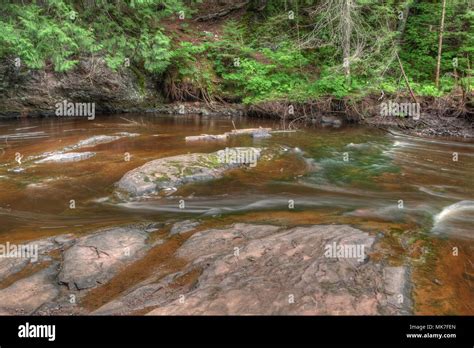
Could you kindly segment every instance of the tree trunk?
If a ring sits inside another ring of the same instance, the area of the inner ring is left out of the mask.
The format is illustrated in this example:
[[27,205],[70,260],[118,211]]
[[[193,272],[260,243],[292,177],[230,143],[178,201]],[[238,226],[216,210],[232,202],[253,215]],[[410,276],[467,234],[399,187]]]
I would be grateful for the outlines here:
[[418,102],[411,87],[407,76],[403,67],[403,65],[399,57],[398,53],[396,53],[396,57],[398,61],[400,68],[406,84],[411,96],[415,103],[419,103]]
[[441,61],[442,50],[443,38],[444,26],[445,16],[446,4],[446,0],[443,0],[442,4],[442,8],[441,21],[439,34],[438,51],[437,63],[436,70],[436,74],[435,83],[437,88],[439,88],[440,73]]
[[343,27],[343,64],[346,81],[350,84],[350,61],[351,47],[352,25],[351,11],[352,5],[352,0],[344,0],[343,7],[342,19]]

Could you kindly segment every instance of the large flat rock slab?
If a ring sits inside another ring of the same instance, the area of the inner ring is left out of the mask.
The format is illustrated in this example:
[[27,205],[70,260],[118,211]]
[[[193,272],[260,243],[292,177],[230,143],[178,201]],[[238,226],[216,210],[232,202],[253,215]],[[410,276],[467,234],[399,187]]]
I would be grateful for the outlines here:
[[[148,244],[148,238],[150,233],[159,229],[158,227],[150,228],[150,224],[145,223],[103,229],[82,237],[77,237],[72,234],[60,235],[18,244],[8,244],[9,254],[4,257],[0,258],[0,281],[7,281],[6,287],[0,290],[0,315],[11,315],[36,314],[40,315],[59,314],[83,314],[87,312],[75,304],[70,303],[69,295],[74,294],[79,299],[86,295],[90,289],[97,287],[109,281],[122,269],[144,255],[151,247],[161,241]],[[22,250],[22,254],[12,254],[12,250]],[[26,255],[26,249],[35,251]]]
[[[48,253],[54,250],[60,249],[70,246],[74,241],[74,236],[70,234],[42,239],[25,243],[14,243],[2,245],[11,255],[0,257],[0,281],[21,271],[27,266],[31,264],[40,263],[49,260]],[[16,254],[11,254],[12,250],[16,252]]]
[[60,283],[65,284],[72,290],[83,290],[92,288],[104,283],[111,279],[121,267],[134,260],[147,248],[146,242],[148,234],[142,229],[131,227],[119,227],[103,231],[81,238],[71,247],[64,252],[63,256],[63,260],[58,278]]
[[0,290],[0,313],[13,315],[24,314],[31,314],[33,313],[44,304],[51,302],[59,295],[59,290],[54,281],[56,276],[56,271],[57,265],[54,265],[19,281],[4,289]]
[[[226,228],[205,230],[195,233],[177,250],[175,257],[189,261],[181,271],[169,275],[157,282],[145,282],[121,297],[110,302],[97,310],[94,314],[126,314],[137,310],[150,309],[149,315],[355,315],[409,314],[409,295],[406,291],[407,275],[403,267],[389,267],[382,263],[371,260],[370,255],[376,238],[367,233],[346,225],[317,225],[305,227],[288,228],[269,225],[235,224]],[[401,298],[405,300],[394,305],[394,301]],[[396,274],[397,280],[388,279]]]

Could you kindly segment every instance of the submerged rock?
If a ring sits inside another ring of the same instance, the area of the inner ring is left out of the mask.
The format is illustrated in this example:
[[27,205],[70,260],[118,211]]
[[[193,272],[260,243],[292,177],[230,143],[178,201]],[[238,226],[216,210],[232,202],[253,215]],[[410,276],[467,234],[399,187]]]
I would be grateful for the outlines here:
[[30,263],[30,259],[28,258],[11,257],[11,258],[2,257],[1,259],[0,257],[0,281],[7,277],[20,271]]
[[246,165],[253,165],[260,155],[260,149],[254,148],[228,148],[228,149],[208,154],[198,153],[181,155],[154,160],[143,165],[126,173],[117,184],[118,191],[134,196],[163,192],[170,188],[175,188],[188,183],[204,181],[220,178],[226,170]]
[[35,163],[41,164],[42,163],[55,162],[59,163],[66,162],[75,162],[84,160],[92,157],[96,155],[94,152],[71,152],[67,153],[60,153],[51,155],[43,159],[36,161]]
[[345,146],[347,148],[359,150],[364,150],[370,147],[370,145],[366,143],[350,143]]
[[20,173],[25,171],[25,168],[21,167],[14,167],[16,168],[8,169],[9,172],[17,173]]
[[196,136],[188,136],[184,139],[188,142],[199,141],[225,141],[231,136],[246,135],[250,135],[254,138],[267,138],[271,137],[270,130],[271,132],[271,128],[263,128],[262,127],[258,128],[236,129],[229,132],[223,134],[213,135],[203,134]]
[[339,118],[335,116],[322,116],[321,119],[321,124],[324,125],[331,125],[334,127],[338,127],[342,125],[342,120]]
[[190,220],[186,220],[175,223],[170,230],[170,235],[180,234],[188,232],[196,228],[200,224],[198,221]]
[[119,132],[115,135],[96,135],[80,141],[76,144],[65,148],[64,151],[74,150],[81,148],[93,147],[97,145],[109,143],[125,137],[135,137],[140,135],[137,133]]
[[88,147],[92,147],[101,144],[112,142],[121,138],[121,136],[97,135],[99,136],[95,136],[79,141],[76,145],[72,146],[74,149],[79,148]]
[[134,137],[140,135],[137,133],[119,132],[114,135],[100,135],[94,136],[84,139],[73,145],[67,146],[59,150],[50,152],[46,152],[39,155],[35,155],[27,157],[27,161],[36,160],[35,163],[58,162],[70,162],[83,160],[95,156],[95,152],[68,152],[73,151],[83,148],[89,148],[101,144],[109,143],[125,137]]
[[272,137],[272,136],[268,130],[263,128],[262,128],[252,133],[252,137],[255,138],[268,138]]

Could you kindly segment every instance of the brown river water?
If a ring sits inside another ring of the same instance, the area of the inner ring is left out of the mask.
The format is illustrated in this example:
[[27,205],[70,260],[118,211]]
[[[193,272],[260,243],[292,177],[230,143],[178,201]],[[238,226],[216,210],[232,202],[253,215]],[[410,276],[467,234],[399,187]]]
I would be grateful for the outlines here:
[[[290,225],[344,223],[384,236],[383,241],[391,251],[384,257],[394,264],[407,263],[412,264],[413,295],[415,299],[415,314],[474,314],[473,266],[474,244],[474,142],[446,139],[420,138],[362,127],[310,128],[291,133],[279,133],[265,139],[254,139],[248,136],[233,137],[226,142],[185,143],[185,136],[204,134],[221,134],[233,129],[232,119],[197,116],[170,116],[150,114],[99,116],[93,121],[82,118],[23,119],[0,123],[0,243],[25,241],[63,233],[85,234],[101,228],[142,221],[177,221],[192,218],[198,218],[209,223],[262,222]],[[259,163],[255,168],[234,170],[214,182],[186,185],[169,196],[152,198],[142,201],[122,202],[112,198],[115,184],[126,172],[154,159],[188,153],[217,151],[231,146],[253,146],[276,149],[284,154],[272,161]],[[37,155],[60,150],[93,136],[126,134],[134,133],[114,141],[75,151],[94,151],[96,156],[82,161],[65,163],[35,163]],[[266,127],[281,129],[279,121],[241,118],[234,121],[237,128]],[[186,202],[184,210],[178,206],[182,198]],[[294,209],[288,209],[289,200],[294,201]]]

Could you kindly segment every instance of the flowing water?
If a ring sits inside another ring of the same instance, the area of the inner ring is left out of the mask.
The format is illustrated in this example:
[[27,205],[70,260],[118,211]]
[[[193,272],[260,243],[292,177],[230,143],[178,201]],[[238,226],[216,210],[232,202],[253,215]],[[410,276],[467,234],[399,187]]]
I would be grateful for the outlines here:
[[[234,137],[225,142],[185,143],[185,136],[204,134],[221,134],[234,128],[231,119],[194,116],[173,116],[142,114],[136,115],[98,117],[92,121],[82,118],[27,119],[0,124],[0,242],[26,240],[64,233],[86,233],[101,227],[141,221],[164,221],[194,218],[234,221],[254,220],[280,222],[287,224],[324,223],[347,223],[375,231],[414,231],[428,239],[456,241],[470,245],[474,238],[472,223],[474,216],[474,142],[420,138],[361,127],[322,128],[306,129],[291,133],[279,133],[265,139],[254,139],[248,136]],[[115,183],[128,171],[154,159],[186,153],[211,152],[231,146],[259,146],[280,153],[274,160],[259,162],[255,168],[233,170],[217,181],[184,186],[169,196],[132,202],[120,202],[112,198]],[[39,155],[70,147],[82,140],[98,135],[121,135],[135,133],[114,141],[75,151],[94,151],[96,156],[82,161],[65,163],[35,163]],[[265,127],[282,128],[278,121],[242,118],[235,121],[236,128]],[[185,208],[178,206],[181,199],[185,200]]]

